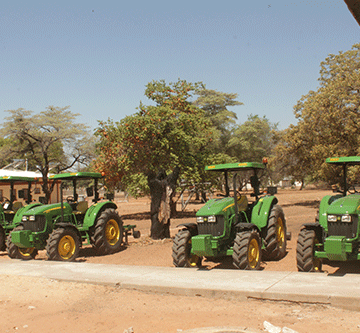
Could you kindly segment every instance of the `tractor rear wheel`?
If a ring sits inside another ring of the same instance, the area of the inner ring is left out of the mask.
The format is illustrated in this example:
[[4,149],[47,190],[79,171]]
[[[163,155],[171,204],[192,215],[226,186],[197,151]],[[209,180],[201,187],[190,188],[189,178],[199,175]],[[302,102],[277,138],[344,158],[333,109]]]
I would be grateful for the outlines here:
[[320,272],[322,268],[322,263],[321,259],[314,257],[315,245],[318,241],[316,238],[316,234],[314,230],[302,229],[299,234],[298,237],[296,253],[297,265],[298,271],[303,272]]
[[47,255],[49,260],[64,261],[73,261],[77,258],[79,253],[80,245],[79,237],[77,233],[73,228],[69,227],[61,228],[54,229],[50,235],[47,241],[46,249]]
[[94,236],[94,245],[98,253],[103,254],[107,254],[114,253],[120,251],[121,247],[123,243],[123,223],[119,215],[114,208],[106,208],[100,215],[97,219],[95,227]]
[[181,230],[176,234],[173,242],[172,251],[173,264],[177,267],[201,267],[202,258],[194,254],[191,254],[191,238],[192,236],[190,230]]
[[11,233],[14,231],[19,231],[23,230],[23,226],[18,226],[11,231],[7,238],[6,244],[7,250],[7,252],[10,258],[15,259],[30,260],[35,258],[38,252],[38,251],[35,247],[29,248],[20,248],[13,243],[12,244],[11,237]]
[[232,257],[234,266],[240,269],[251,270],[259,270],[261,261],[261,240],[259,234],[255,229],[251,231],[245,231],[237,233],[235,238]]
[[6,249],[6,239],[5,232],[2,226],[0,226],[0,251],[5,251]]
[[271,210],[270,213],[266,232],[265,241],[264,259],[269,260],[278,260],[283,258],[286,254],[286,247],[287,243],[286,232],[286,226],[284,213],[280,205],[274,205]]

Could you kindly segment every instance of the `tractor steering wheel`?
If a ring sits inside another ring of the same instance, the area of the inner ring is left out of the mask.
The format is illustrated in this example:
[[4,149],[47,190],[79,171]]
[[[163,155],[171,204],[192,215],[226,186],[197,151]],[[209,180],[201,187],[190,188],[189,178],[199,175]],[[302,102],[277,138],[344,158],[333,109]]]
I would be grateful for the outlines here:
[[68,203],[74,203],[75,201],[73,196],[68,196],[66,199]]

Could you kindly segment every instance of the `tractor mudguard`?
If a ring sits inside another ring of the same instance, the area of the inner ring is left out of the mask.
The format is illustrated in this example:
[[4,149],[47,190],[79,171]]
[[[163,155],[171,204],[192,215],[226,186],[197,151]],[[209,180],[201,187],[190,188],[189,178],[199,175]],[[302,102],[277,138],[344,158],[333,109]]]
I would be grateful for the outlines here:
[[338,194],[334,195],[327,195],[323,197],[320,203],[319,210],[319,221],[320,225],[324,227],[327,231],[327,214],[326,212],[329,206],[336,200],[343,197],[343,195],[341,194]]
[[97,218],[101,213],[104,210],[108,208],[112,208],[116,210],[118,206],[114,203],[110,201],[105,201],[107,202],[99,202],[93,205],[87,210],[85,215],[84,220],[83,226],[86,227],[90,228],[94,225]]
[[247,231],[252,230],[256,229],[259,233],[260,231],[258,227],[258,226],[252,223],[237,223],[235,227],[236,232]]
[[81,235],[78,229],[73,224],[65,222],[59,222],[54,225],[54,230],[60,227],[61,228],[70,228],[75,231],[79,238],[80,247],[82,246],[81,237]]
[[269,218],[271,207],[277,203],[278,199],[274,196],[266,196],[261,198],[260,198],[253,208],[251,218],[251,222],[257,226],[259,230],[260,229],[264,228],[267,224]]
[[197,224],[195,223],[185,223],[177,225],[177,227],[186,227],[184,228],[190,231],[192,235],[194,235],[198,234],[197,228]]

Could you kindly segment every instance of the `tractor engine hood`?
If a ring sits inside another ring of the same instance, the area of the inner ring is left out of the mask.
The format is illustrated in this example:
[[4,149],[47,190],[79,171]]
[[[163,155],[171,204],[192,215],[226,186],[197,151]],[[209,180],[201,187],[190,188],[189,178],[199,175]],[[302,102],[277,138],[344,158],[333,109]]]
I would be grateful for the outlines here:
[[[57,203],[55,204],[51,204],[39,206],[37,206],[27,211],[24,215],[39,215],[37,214],[44,215],[49,214],[54,215],[52,214],[60,215],[61,213],[61,203]],[[64,209],[64,214],[71,214],[72,210],[70,205],[66,202],[62,204]]]
[[331,203],[327,210],[327,214],[358,214],[360,211],[360,195],[356,194],[352,194],[338,199]]
[[220,215],[224,215],[227,210],[229,209],[233,211],[234,212],[235,211],[234,206],[234,198],[228,197],[224,198],[214,199],[212,199],[207,202],[196,214],[196,216],[201,216]]

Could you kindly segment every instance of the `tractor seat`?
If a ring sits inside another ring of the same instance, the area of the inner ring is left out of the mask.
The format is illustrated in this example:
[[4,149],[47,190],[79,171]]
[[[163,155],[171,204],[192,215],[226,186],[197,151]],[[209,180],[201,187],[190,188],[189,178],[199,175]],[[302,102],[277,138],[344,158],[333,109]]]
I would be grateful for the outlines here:
[[73,212],[76,214],[85,214],[85,213],[88,208],[88,202],[86,201],[79,201],[81,202],[77,203],[76,207],[76,211]]
[[23,206],[22,202],[18,201],[16,202],[14,202],[12,208],[13,211],[15,212],[21,208],[23,207]]
[[243,195],[239,198],[238,199],[238,207],[239,211],[245,211],[247,209],[248,205],[248,200],[246,196],[244,195]]

